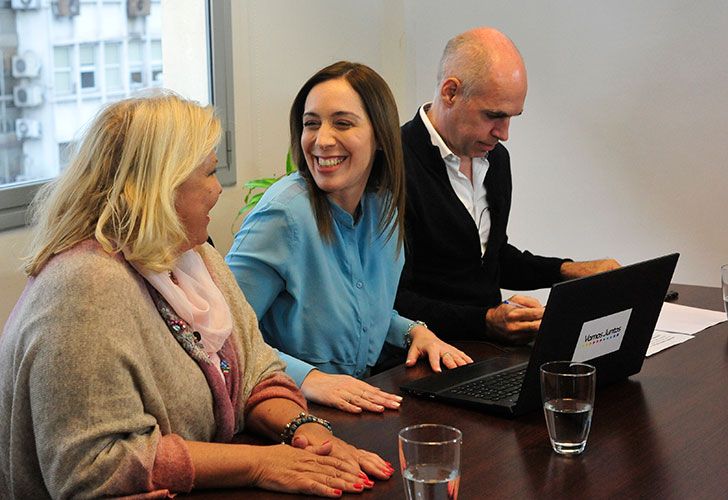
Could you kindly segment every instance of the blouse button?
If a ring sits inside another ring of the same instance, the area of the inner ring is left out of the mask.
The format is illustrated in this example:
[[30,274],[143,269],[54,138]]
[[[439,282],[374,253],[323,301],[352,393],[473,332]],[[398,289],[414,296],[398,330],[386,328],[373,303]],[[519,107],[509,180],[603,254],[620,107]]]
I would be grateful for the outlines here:
[[363,288],[364,285],[363,284],[361,281],[359,281],[356,283],[356,287],[359,289]]

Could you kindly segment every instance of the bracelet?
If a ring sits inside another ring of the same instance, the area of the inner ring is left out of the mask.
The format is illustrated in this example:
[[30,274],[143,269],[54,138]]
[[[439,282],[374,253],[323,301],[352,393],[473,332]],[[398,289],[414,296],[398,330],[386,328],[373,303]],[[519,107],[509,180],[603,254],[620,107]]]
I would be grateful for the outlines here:
[[422,321],[417,320],[410,324],[406,331],[404,335],[405,349],[409,349],[412,343],[412,339],[411,332],[416,326],[422,326],[427,328],[427,324]]
[[295,432],[301,425],[309,423],[316,423],[323,426],[333,434],[332,426],[328,421],[314,415],[302,412],[294,418],[285,426],[281,436],[282,444],[291,444]]

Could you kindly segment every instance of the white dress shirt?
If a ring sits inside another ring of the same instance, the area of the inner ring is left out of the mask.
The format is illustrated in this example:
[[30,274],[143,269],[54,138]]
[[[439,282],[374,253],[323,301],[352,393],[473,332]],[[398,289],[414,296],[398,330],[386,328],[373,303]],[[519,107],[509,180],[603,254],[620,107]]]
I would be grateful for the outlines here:
[[486,156],[482,157],[472,158],[472,181],[460,171],[460,158],[451,151],[432,124],[426,112],[432,103],[426,103],[420,108],[419,113],[430,135],[432,144],[438,148],[445,164],[449,180],[455,193],[472,218],[478,230],[481,247],[481,254],[485,253],[491,223],[489,209],[486,197],[486,190],[484,184],[484,180],[489,167],[489,163]]

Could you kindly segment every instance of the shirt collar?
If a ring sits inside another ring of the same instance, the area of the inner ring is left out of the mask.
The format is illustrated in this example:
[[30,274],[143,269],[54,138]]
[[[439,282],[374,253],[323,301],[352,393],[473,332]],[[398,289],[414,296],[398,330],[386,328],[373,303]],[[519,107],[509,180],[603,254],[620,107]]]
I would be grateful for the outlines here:
[[430,107],[432,103],[428,102],[420,107],[419,114],[430,136],[431,142],[433,146],[437,147],[443,160],[451,160],[456,159],[459,163],[459,158],[451,151],[433,125],[426,112]]
[[[419,111],[419,115],[429,133],[432,145],[437,147],[443,160],[448,161],[456,160],[459,164],[460,158],[451,151],[434,127],[427,114],[432,102],[427,102],[420,107]],[[473,160],[480,158],[487,161],[488,155],[487,153],[480,157],[473,158]]]
[[366,199],[369,193],[365,190],[359,203],[356,210],[359,212],[357,217],[355,217],[330,199],[328,201],[331,208],[331,214],[334,220],[340,225],[344,227],[351,228],[355,227],[361,218],[363,213],[366,208]]

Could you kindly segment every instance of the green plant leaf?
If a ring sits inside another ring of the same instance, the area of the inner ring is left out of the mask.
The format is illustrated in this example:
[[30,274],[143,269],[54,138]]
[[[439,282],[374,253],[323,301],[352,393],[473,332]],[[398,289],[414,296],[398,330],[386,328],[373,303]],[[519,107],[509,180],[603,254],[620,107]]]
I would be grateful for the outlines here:
[[254,179],[246,182],[243,186],[244,188],[251,189],[259,188],[266,189],[276,182],[279,178],[263,178],[259,179]]
[[251,208],[257,204],[263,195],[265,193],[258,193],[252,196],[251,196],[247,203],[247,205],[251,205]]
[[251,198],[251,201],[245,204],[238,212],[237,217],[239,217],[249,211],[253,209],[257,204],[259,200],[259,197],[262,196],[262,193],[258,195],[258,199]]

